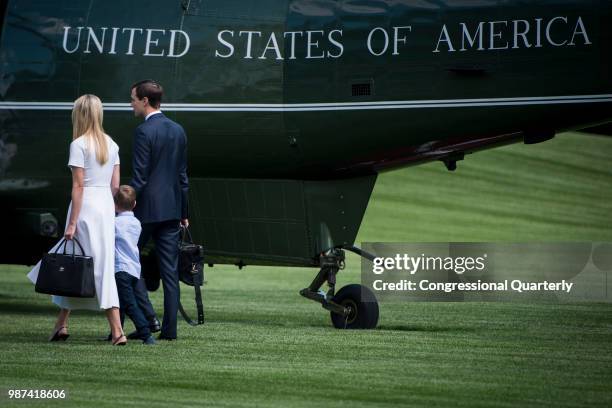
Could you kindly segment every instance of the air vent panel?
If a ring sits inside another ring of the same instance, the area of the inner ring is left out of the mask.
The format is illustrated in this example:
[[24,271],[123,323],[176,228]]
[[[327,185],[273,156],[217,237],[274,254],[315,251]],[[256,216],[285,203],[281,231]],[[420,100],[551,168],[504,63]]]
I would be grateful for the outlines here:
[[358,82],[360,83],[355,83],[351,84],[351,95],[354,97],[360,97],[371,96],[372,94],[372,84],[369,82]]

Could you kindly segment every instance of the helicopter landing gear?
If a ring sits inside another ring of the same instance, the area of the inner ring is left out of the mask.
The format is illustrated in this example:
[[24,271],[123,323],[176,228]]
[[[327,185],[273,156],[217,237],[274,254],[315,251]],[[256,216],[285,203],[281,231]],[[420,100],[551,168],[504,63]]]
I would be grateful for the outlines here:
[[[339,248],[334,248],[320,256],[320,270],[310,286],[301,290],[300,295],[320,303],[322,307],[330,311],[331,320],[334,327],[340,329],[374,329],[377,325],[379,314],[379,309],[377,301],[374,295],[367,287],[357,284],[352,284],[345,286],[335,293],[336,275],[345,266],[345,252]],[[327,293],[320,288],[327,280],[329,288]],[[346,248],[364,256],[356,247]]]

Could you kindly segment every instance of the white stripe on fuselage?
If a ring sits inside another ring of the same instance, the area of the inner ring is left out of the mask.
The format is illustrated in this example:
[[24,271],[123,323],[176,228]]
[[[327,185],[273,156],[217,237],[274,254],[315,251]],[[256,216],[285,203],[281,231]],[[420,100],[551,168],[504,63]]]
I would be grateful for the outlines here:
[[[406,109],[445,108],[480,107],[568,104],[603,103],[612,102],[612,94],[604,94],[600,95],[583,95],[536,97],[499,98],[431,100],[395,101],[352,102],[334,103],[260,104],[216,104],[182,103],[164,103],[162,107],[163,111],[211,111],[230,112],[251,111],[274,112],[364,110]],[[32,102],[0,101],[0,110],[72,110],[73,102]],[[131,111],[131,106],[127,103],[104,103],[104,109],[108,111]]]

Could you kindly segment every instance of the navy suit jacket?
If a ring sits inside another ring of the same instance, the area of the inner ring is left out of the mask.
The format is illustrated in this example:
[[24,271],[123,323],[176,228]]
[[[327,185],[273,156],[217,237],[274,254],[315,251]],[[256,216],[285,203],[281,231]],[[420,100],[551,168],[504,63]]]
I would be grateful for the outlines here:
[[181,126],[168,118],[162,112],[152,116],[136,128],[134,135],[132,167],[133,171],[133,177],[130,184],[137,192],[137,204],[134,212],[137,218],[143,223],[151,223],[188,218],[188,180],[186,171],[187,141],[185,133]]

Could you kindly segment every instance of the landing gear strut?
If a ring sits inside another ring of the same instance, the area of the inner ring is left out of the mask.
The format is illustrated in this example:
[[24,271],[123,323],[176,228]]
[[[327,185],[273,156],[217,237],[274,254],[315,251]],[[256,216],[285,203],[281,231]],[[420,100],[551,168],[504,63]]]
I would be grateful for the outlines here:
[[[345,265],[345,252],[339,248],[334,248],[320,256],[320,270],[310,285],[300,291],[300,295],[320,303],[322,307],[330,311],[333,326],[340,329],[372,329],[376,327],[378,321],[379,311],[378,304],[374,295],[367,287],[356,284],[347,285],[335,293],[336,275]],[[352,247],[347,249],[367,257],[361,250]],[[329,288],[327,292],[320,289],[327,280]]]

